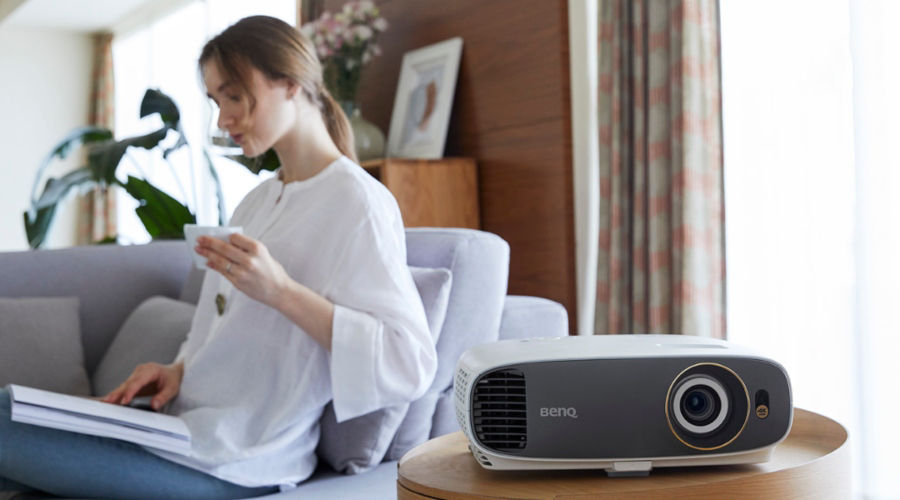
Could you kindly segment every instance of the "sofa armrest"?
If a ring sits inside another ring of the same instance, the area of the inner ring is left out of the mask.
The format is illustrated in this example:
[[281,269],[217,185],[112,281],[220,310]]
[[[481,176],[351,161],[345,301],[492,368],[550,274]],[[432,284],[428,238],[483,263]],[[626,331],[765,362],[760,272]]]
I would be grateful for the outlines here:
[[499,340],[531,338],[538,337],[559,337],[568,335],[568,317],[565,307],[559,303],[551,300],[539,297],[508,295],[505,300],[500,327]]

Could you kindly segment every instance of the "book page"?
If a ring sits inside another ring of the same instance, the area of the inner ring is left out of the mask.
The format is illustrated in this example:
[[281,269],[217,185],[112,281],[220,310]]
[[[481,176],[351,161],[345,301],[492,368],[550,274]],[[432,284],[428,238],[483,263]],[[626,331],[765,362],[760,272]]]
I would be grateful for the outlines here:
[[59,410],[63,413],[72,416],[82,415],[97,421],[104,421],[113,424],[126,424],[127,426],[152,432],[157,431],[181,439],[189,439],[190,433],[184,422],[176,417],[103,402],[85,398],[57,393],[16,385],[10,385],[11,402],[13,406],[20,404],[52,410]]

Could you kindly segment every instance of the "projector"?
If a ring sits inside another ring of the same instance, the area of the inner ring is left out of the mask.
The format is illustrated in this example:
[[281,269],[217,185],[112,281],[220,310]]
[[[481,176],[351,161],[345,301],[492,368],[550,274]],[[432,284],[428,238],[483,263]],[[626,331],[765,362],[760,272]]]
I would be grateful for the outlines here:
[[456,415],[475,458],[484,468],[502,470],[551,469],[603,469],[611,476],[648,474],[653,467],[762,463],[770,459],[775,446],[786,438],[792,423],[792,396],[788,375],[779,363],[721,340],[679,335],[598,335],[501,341],[470,348],[459,359],[454,383]]

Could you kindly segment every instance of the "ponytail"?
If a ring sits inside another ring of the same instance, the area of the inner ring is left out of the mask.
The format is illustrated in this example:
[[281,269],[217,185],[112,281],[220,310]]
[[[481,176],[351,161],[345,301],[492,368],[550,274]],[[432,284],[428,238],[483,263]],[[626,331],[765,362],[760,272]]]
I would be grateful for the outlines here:
[[324,85],[318,85],[319,103],[319,107],[326,125],[329,134],[333,142],[341,152],[355,163],[359,163],[355,151],[355,140],[349,120],[341,107],[334,99]]

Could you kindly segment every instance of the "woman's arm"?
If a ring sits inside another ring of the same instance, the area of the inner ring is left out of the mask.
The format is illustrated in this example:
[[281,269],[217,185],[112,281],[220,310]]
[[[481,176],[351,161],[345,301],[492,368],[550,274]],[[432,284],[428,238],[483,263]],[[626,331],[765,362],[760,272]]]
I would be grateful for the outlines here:
[[290,279],[279,295],[277,302],[272,306],[305,331],[330,353],[332,345],[332,333],[334,313],[334,304],[328,300],[302,284]]
[[198,238],[196,252],[208,258],[208,267],[220,273],[246,295],[279,311],[301,328],[327,350],[331,351],[334,304],[307,287],[293,280],[284,269],[269,253],[263,243],[241,234],[231,234],[230,244],[214,238],[206,237]]

